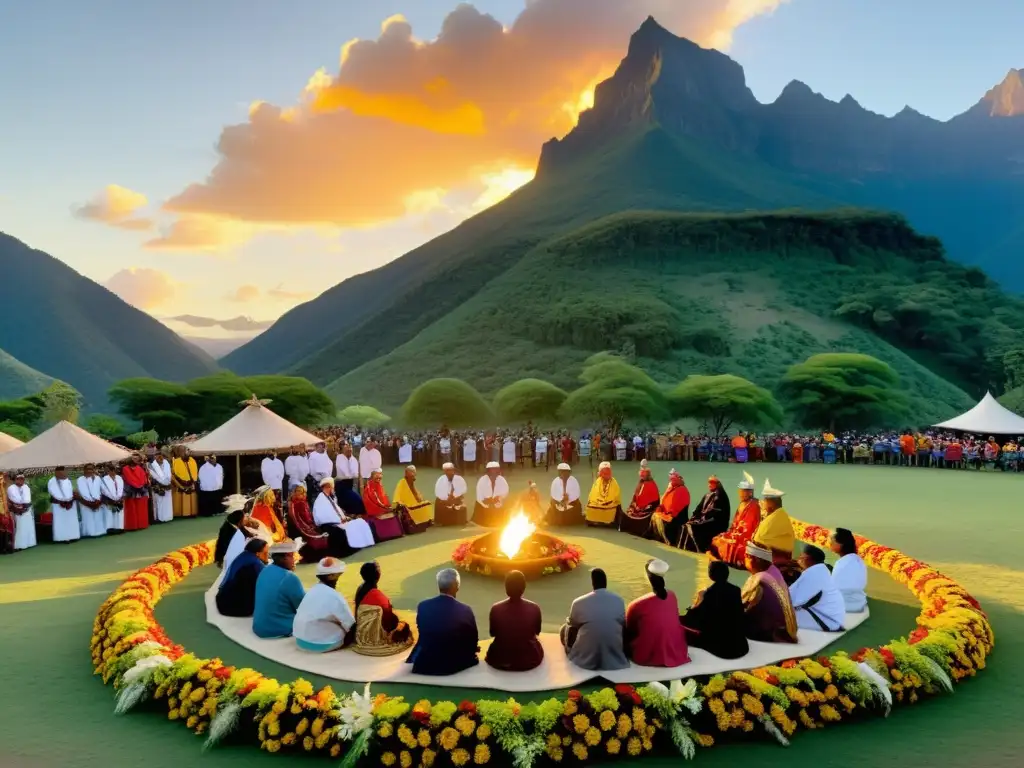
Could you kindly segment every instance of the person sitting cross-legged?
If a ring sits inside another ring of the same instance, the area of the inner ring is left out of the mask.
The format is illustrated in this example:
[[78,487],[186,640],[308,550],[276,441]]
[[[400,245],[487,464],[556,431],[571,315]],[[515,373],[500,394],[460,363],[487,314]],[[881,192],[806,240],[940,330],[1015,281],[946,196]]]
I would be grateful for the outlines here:
[[416,619],[418,640],[406,662],[413,665],[412,670],[414,674],[441,676],[455,674],[478,664],[479,638],[475,617],[472,608],[456,599],[461,580],[458,571],[448,567],[437,574],[438,596],[422,601],[418,606]]
[[825,562],[825,553],[820,549],[811,545],[806,545],[798,561],[804,570],[790,587],[790,598],[796,614],[798,628],[831,632],[842,631],[845,614],[845,606],[842,594],[833,582],[832,574]]
[[588,670],[613,670],[629,668],[629,662],[624,649],[625,603],[621,597],[607,589],[607,576],[601,568],[595,568],[590,572],[593,591],[574,600],[570,609],[570,614],[560,631],[560,637],[569,659],[575,665]]
[[401,511],[401,516],[404,530],[406,534],[414,534],[424,531],[433,524],[433,503],[423,497],[416,484],[417,471],[415,466],[409,464],[405,469],[403,477],[396,486],[394,497],[394,503]]
[[285,540],[272,544],[269,548],[271,563],[260,572],[256,585],[253,619],[253,631],[258,637],[265,638],[287,637],[292,634],[294,618],[305,594],[302,583],[294,572],[296,554],[302,546],[301,541]]
[[754,542],[748,542],[746,549],[746,566],[751,574],[744,585],[742,592],[745,614],[745,634],[750,639],[764,642],[797,643],[797,624],[787,584],[778,568],[772,563],[772,551]]
[[625,644],[627,655],[636,664],[655,667],[674,667],[689,663],[689,658],[685,631],[679,621],[679,608],[675,594],[666,588],[665,577],[669,569],[669,564],[659,559],[649,560],[645,569],[652,592],[634,600],[627,606],[625,618]]
[[337,590],[337,583],[346,566],[344,562],[332,557],[325,557],[317,564],[316,573],[318,581],[303,597],[294,617],[292,632],[299,648],[306,651],[318,653],[330,652],[343,646],[356,622],[345,599]]
[[381,578],[381,567],[376,561],[369,561],[362,564],[360,574],[363,580],[355,595],[356,627],[353,649],[357,653],[369,656],[391,656],[408,649],[413,643],[412,631],[408,624],[397,617],[390,600],[378,586]]
[[857,551],[857,545],[853,534],[849,529],[837,528],[832,535],[831,551],[840,556],[832,570],[832,580],[843,596],[846,613],[863,613],[867,607],[866,587],[867,583],[867,567]]
[[522,572],[513,569],[505,577],[505,588],[507,599],[494,604],[490,611],[490,634],[494,639],[487,651],[485,660],[492,667],[506,671],[527,671],[535,668],[543,662],[544,652],[538,638],[542,625],[542,614],[539,605],[523,598],[526,588],[526,578]]
[[741,589],[729,582],[730,566],[724,561],[713,560],[708,563],[708,575],[712,583],[698,594],[695,602],[680,619],[686,630],[687,639],[690,646],[702,649],[721,659],[737,659],[749,653],[749,644],[744,632],[745,616]]
[[224,575],[215,598],[218,610],[223,616],[242,617],[249,617],[253,615],[255,602],[256,583],[268,560],[268,544],[261,539],[252,538],[247,540],[244,551],[234,559]]
[[402,518],[406,510],[391,503],[383,486],[383,476],[381,468],[375,468],[371,472],[363,491],[363,505],[366,511],[366,520],[373,532],[374,539],[378,542],[383,542],[403,537],[406,533]]

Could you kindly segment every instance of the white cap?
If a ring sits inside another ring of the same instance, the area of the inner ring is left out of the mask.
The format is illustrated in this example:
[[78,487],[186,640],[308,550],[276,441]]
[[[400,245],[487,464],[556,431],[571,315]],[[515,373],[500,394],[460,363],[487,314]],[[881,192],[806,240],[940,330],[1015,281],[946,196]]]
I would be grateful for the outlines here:
[[571,466],[567,463],[560,463],[557,467],[557,471],[571,471]]
[[453,470],[455,469],[455,465],[451,462],[447,462],[442,465],[442,470]]
[[411,465],[406,466],[405,471],[407,471],[411,470],[414,472],[418,471],[417,470],[415,466],[416,465],[409,464]]
[[746,554],[751,557],[770,562],[772,561],[772,554],[769,550],[760,546],[753,541],[749,541],[746,545]]
[[662,576],[668,573],[670,567],[668,563],[659,559],[653,559],[647,566],[647,571],[652,574]]
[[303,545],[303,540],[300,538],[295,540],[289,539],[285,539],[281,542],[270,544],[269,551],[269,555],[297,553]]
[[316,575],[327,575],[344,573],[346,569],[346,564],[342,561],[332,557],[325,557],[317,563]]
[[487,462],[486,469],[500,469],[500,465],[499,462],[495,461]]
[[599,471],[602,470],[607,469],[611,470],[611,463],[607,461],[604,461],[599,464]]
[[743,480],[737,485],[738,489],[745,490],[749,490],[753,491],[755,487],[755,483],[754,478],[747,472],[743,472]]
[[326,485],[335,486],[335,481],[333,477],[328,476],[323,478],[320,482],[320,488]]
[[233,494],[224,498],[222,502],[225,508],[225,512],[228,513],[244,509],[248,500],[246,496],[242,494]]
[[772,487],[768,478],[766,478],[762,492],[762,497],[766,499],[781,499],[784,495],[784,491]]

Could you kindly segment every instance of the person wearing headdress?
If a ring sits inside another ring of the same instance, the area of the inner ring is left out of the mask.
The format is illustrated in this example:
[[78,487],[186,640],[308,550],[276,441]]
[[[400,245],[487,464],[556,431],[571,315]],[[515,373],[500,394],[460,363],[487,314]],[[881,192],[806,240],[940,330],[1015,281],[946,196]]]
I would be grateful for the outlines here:
[[[199,469],[198,476],[197,507],[200,516],[209,517],[217,514],[220,510],[220,502],[223,497],[224,473],[224,467],[218,463],[216,455],[205,456],[203,465]],[[275,492],[275,500],[278,493]]]
[[329,550],[329,538],[328,534],[320,532],[313,521],[312,513],[308,503],[307,493],[305,485],[296,485],[293,489],[288,504],[287,524],[292,538],[301,538],[304,543],[300,553],[302,562],[318,562]]
[[149,528],[148,497],[149,476],[142,462],[142,457],[140,453],[136,452],[131,455],[129,462],[123,466],[121,473],[124,481],[125,498],[124,503],[124,530],[131,531]]
[[158,523],[164,523],[172,521],[174,516],[173,493],[172,464],[166,461],[163,451],[157,449],[153,462],[149,465],[150,485],[152,495],[153,513],[154,521]]
[[690,493],[684,482],[683,477],[673,468],[669,474],[669,485],[664,494],[658,507],[651,515],[651,521],[648,537],[674,547],[681,547],[684,528],[687,522],[690,499]]
[[9,510],[13,518],[13,541],[12,546],[15,551],[27,549],[36,546],[37,540],[34,516],[33,512],[31,491],[24,474],[19,472],[15,475],[13,483],[7,487],[6,491]]
[[754,478],[748,473],[744,471],[742,481],[738,484],[739,502],[731,525],[726,532],[713,537],[708,552],[709,556],[719,559],[736,568],[743,568],[745,560],[745,548],[760,524],[761,512],[759,500],[754,497]]
[[410,464],[405,469],[404,476],[399,480],[394,493],[394,503],[405,509],[408,518],[404,520],[407,535],[422,532],[433,524],[433,504],[424,498],[416,486],[417,468]]
[[406,510],[398,505],[393,505],[384,489],[382,479],[382,470],[378,468],[372,470],[363,490],[363,505],[366,511],[365,519],[372,530],[374,538],[377,543],[400,538],[406,534],[406,521],[402,519],[407,516]]
[[624,641],[626,654],[631,661],[641,666],[656,667],[676,667],[690,662],[685,631],[679,620],[679,609],[676,595],[665,587],[665,577],[669,569],[669,564],[657,558],[647,562],[645,570],[652,592],[634,600],[626,607]]
[[328,556],[319,561],[316,568],[317,583],[304,595],[293,619],[292,632],[299,649],[315,653],[325,653],[341,648],[348,640],[356,622],[355,618],[346,600],[337,590],[338,580],[346,569],[346,563],[336,558]]
[[106,520],[102,509],[101,480],[97,475],[95,465],[90,463],[83,466],[83,473],[77,480],[76,486],[79,509],[81,520],[81,534],[84,539],[106,535]]
[[516,569],[505,574],[505,589],[507,598],[492,605],[489,614],[489,632],[493,640],[486,653],[485,660],[488,665],[496,669],[513,672],[529,671],[539,666],[544,659],[544,651],[539,639],[542,628],[542,612],[537,604],[524,598],[527,584],[524,574]]
[[363,581],[356,591],[355,604],[356,630],[353,637],[354,641],[353,650],[362,655],[379,657],[396,655],[406,650],[413,644],[414,640],[410,626],[398,618],[388,597],[379,587],[381,576],[381,566],[375,561],[369,561],[362,564],[360,574]]
[[842,631],[845,614],[845,606],[842,594],[833,582],[832,574],[825,562],[825,554],[820,548],[806,544],[800,558],[800,565],[803,569],[799,576],[789,587],[790,597],[796,616],[798,627],[803,629],[836,632]]
[[329,535],[329,553],[336,557],[346,557],[354,550],[373,546],[375,542],[373,530],[366,519],[348,516],[339,506],[335,497],[333,478],[328,477],[321,481],[321,493],[316,497],[312,509],[313,520],[319,531]]
[[252,519],[260,523],[268,529],[272,537],[272,542],[278,542],[286,538],[286,531],[274,508],[276,501],[276,496],[271,488],[263,486],[255,492],[255,502],[250,515]]
[[621,505],[621,491],[617,481],[613,476],[611,462],[604,461],[600,463],[598,477],[590,489],[585,515],[587,525],[611,527],[616,525],[619,518],[622,514]]
[[359,462],[352,453],[351,443],[345,442],[335,460],[336,474],[335,492],[339,506],[349,514],[355,516],[361,516],[366,514],[360,490],[360,469]]
[[560,526],[578,525],[584,523],[583,510],[580,499],[581,491],[578,480],[572,476],[572,469],[569,463],[563,462],[557,466],[558,476],[552,480],[550,491],[550,501],[547,512],[546,521],[547,525]]
[[196,490],[197,490],[198,470],[197,461],[191,456],[187,447],[178,445],[172,452],[173,459],[171,463],[172,483],[172,492],[171,497],[173,517],[196,517],[198,509]]
[[791,584],[799,575],[801,570],[799,565],[793,558],[795,543],[795,534],[790,517],[782,505],[783,491],[772,487],[767,477],[762,492],[761,506],[762,518],[752,540],[762,547],[771,551],[774,564],[779,568],[785,578],[787,584]]
[[105,474],[101,479],[101,490],[102,508],[104,516],[104,523],[108,533],[117,534],[123,533],[125,528],[124,501],[124,480],[118,473],[117,467],[113,464],[108,464]]
[[772,553],[767,549],[751,541],[746,546],[746,566],[750,574],[742,589],[742,593],[745,615],[745,635],[752,640],[779,643],[797,643],[797,624],[787,584],[779,570],[772,562]]
[[478,479],[476,491],[476,502],[472,522],[480,526],[490,528],[499,528],[504,526],[508,519],[508,510],[503,507],[511,491],[506,480],[501,474],[501,467],[497,461],[487,463],[486,474]]
[[698,503],[691,519],[686,525],[684,535],[684,549],[703,553],[709,549],[714,538],[728,529],[730,517],[730,503],[729,498],[717,476],[712,475],[708,481],[709,490]]
[[254,609],[257,580],[269,558],[267,542],[256,537],[247,540],[242,552],[233,559],[229,567],[225,570],[215,597],[216,606],[221,615],[235,617],[252,617]]
[[710,560],[708,564],[708,574],[711,584],[699,592],[694,603],[679,620],[685,629],[689,646],[700,648],[719,658],[728,659],[741,658],[749,652],[749,646],[745,633],[745,614],[741,589],[729,582],[730,566],[719,560]]
[[465,525],[467,521],[467,508],[465,502],[465,496],[468,490],[467,484],[464,478],[456,473],[455,465],[447,461],[442,467],[443,473],[435,483],[434,523],[440,526]]
[[619,519],[619,531],[628,533],[640,537],[646,537],[651,527],[651,516],[658,509],[661,499],[661,494],[649,468],[647,459],[640,461],[639,479],[630,504],[626,511]]
[[288,538],[269,546],[270,564],[261,571],[256,582],[253,617],[253,632],[259,638],[277,638],[292,636],[294,617],[306,593],[299,578],[294,572],[296,555],[302,544]]
[[867,568],[857,551],[857,545],[853,533],[848,529],[836,528],[831,538],[831,551],[840,557],[834,565],[831,575],[833,582],[843,596],[846,613],[863,613],[867,606],[866,590],[867,580]]

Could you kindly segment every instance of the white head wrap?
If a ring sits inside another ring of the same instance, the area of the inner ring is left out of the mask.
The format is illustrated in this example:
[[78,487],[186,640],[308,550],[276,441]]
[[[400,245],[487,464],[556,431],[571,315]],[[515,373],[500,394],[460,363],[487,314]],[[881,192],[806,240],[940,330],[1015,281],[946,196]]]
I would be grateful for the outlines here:
[[486,469],[490,470],[491,469],[500,469],[500,465],[499,462],[495,461],[487,462]]
[[332,557],[326,557],[319,561],[316,570],[316,575],[328,575],[345,573],[346,568],[346,564],[342,561]]
[[557,471],[567,471],[571,472],[571,466],[566,463],[560,463],[557,467]]
[[647,566],[647,571],[652,574],[660,576],[664,576],[668,572],[670,567],[668,563],[659,559],[654,559]]
[[300,538],[295,540],[289,539],[285,539],[281,542],[270,544],[269,551],[269,555],[296,553],[300,550],[303,545],[303,540]]
[[760,546],[753,541],[749,541],[746,545],[746,554],[751,557],[765,561],[770,562],[772,561],[772,554],[769,550]]

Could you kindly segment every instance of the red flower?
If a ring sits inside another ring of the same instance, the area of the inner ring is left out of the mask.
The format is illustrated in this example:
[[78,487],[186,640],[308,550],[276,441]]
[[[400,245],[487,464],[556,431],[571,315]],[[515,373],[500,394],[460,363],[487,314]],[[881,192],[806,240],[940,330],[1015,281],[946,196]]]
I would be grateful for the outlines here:
[[573,701],[577,702],[582,699],[582,694],[580,691],[573,689],[568,692],[568,698]]
[[765,681],[771,685],[775,686],[779,685],[779,678],[773,675],[768,675]]
[[238,690],[237,697],[243,699],[258,686],[259,678],[255,679]]
[[469,700],[463,700],[459,705],[458,710],[461,712],[467,713],[471,715],[475,715],[477,711],[475,703]]
[[798,663],[796,659],[790,659],[782,662],[780,666],[785,669],[791,669],[796,667]]
[[826,668],[830,669],[832,665],[828,657],[820,656],[818,659],[818,663],[819,663]]
[[909,636],[908,642],[912,645],[917,643],[926,638],[929,634],[929,630],[925,628],[917,628]]
[[884,647],[879,649],[880,654],[887,667],[892,670],[896,665],[896,660],[892,651]]
[[222,680],[226,680],[230,677],[234,670],[234,667],[218,667],[213,673],[215,677]]
[[412,718],[422,725],[429,725],[430,721],[430,717],[429,713],[422,711],[414,709],[411,714]]
[[620,684],[616,685],[614,689],[616,693],[627,696],[632,695],[635,691],[634,687],[630,685],[626,684]]

